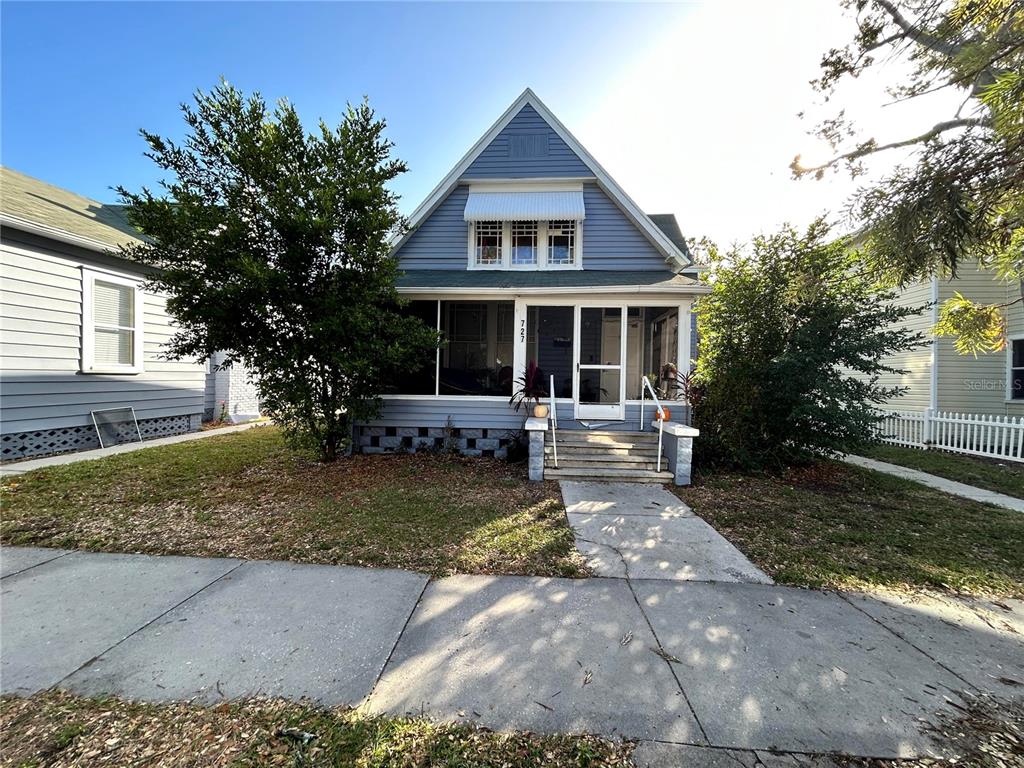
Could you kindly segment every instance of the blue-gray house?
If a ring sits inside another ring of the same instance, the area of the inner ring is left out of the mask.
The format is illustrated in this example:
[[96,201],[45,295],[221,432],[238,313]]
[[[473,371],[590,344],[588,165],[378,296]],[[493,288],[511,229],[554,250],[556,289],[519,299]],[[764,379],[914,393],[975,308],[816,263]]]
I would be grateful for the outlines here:
[[[671,479],[664,470],[673,468],[676,442],[665,438],[666,465],[659,467],[652,393],[664,400],[677,398],[674,369],[688,370],[693,354],[691,307],[704,291],[674,216],[645,214],[530,89],[515,101],[411,215],[411,231],[394,246],[402,271],[398,290],[411,300],[410,311],[439,328],[447,338],[432,367],[411,373],[388,392],[379,419],[358,429],[358,447],[365,452],[451,445],[471,454],[501,455],[524,428],[526,413],[513,411],[508,400],[531,360],[554,387],[555,416],[545,431],[548,476],[601,476],[625,479]],[[686,409],[666,402],[677,422]],[[557,471],[553,453],[560,451]]]

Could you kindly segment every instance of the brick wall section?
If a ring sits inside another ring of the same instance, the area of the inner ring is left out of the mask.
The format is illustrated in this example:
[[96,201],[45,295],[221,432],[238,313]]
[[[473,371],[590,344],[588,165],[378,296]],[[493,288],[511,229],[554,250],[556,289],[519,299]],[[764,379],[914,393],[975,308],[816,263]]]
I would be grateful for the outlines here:
[[244,366],[237,364],[227,367],[220,367],[224,359],[224,353],[217,353],[213,358],[214,371],[207,377],[207,387],[212,387],[214,396],[211,418],[218,419],[225,411],[227,420],[239,422],[255,419],[261,414],[257,388],[248,370]]

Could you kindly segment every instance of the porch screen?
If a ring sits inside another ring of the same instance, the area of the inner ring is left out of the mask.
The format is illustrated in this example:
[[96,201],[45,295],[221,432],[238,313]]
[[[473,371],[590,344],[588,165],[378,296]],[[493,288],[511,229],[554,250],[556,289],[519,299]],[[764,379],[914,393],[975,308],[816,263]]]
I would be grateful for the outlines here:
[[513,390],[513,345],[514,301],[447,302],[441,301],[441,330],[446,342],[441,351],[439,395],[492,396],[510,397]]
[[[436,383],[436,360],[433,356],[427,363],[422,366],[404,372],[382,390],[384,394],[434,395]],[[437,327],[438,301],[412,301],[401,311],[405,314],[417,317],[428,327],[433,329]]]
[[646,374],[657,391],[659,398],[674,399],[678,396],[675,376],[669,366],[675,366],[677,362],[678,346],[678,307],[629,307],[627,318],[627,399],[641,399],[642,376]]
[[526,361],[535,361],[541,371],[545,389],[549,386],[551,374],[555,377],[555,396],[569,398],[573,397],[573,377],[574,355],[573,341],[574,327],[574,308],[558,306],[529,306],[527,312]]

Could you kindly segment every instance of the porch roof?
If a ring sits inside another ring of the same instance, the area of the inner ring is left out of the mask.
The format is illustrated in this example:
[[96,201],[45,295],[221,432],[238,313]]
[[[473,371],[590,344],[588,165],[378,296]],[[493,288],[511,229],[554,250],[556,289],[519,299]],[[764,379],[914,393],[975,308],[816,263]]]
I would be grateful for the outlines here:
[[410,270],[400,274],[397,280],[397,288],[402,292],[486,292],[520,290],[535,293],[564,293],[580,290],[610,292],[705,292],[706,288],[693,279],[665,270],[639,271],[585,270],[540,270],[526,271],[504,270]]

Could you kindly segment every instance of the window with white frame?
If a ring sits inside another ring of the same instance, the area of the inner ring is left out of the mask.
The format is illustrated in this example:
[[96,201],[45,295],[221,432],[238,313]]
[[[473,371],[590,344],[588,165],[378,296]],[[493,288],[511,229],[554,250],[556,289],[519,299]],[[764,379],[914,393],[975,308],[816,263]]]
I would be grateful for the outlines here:
[[138,282],[132,279],[83,268],[82,338],[82,371],[86,373],[140,373],[143,369],[142,292]]
[[548,224],[547,238],[548,243],[547,264],[554,266],[575,266],[576,248],[576,221],[553,221]]
[[479,266],[501,266],[503,261],[502,251],[503,227],[502,222],[494,221],[482,221],[475,224],[475,263]]
[[513,221],[511,225],[511,263],[515,266],[537,265],[537,249],[538,223],[534,221]]
[[1009,358],[1008,365],[1008,387],[1007,398],[1011,400],[1024,400],[1024,337],[1009,340],[1008,351]]
[[470,268],[513,269],[539,269],[580,268],[579,237],[579,222],[572,220],[557,221],[476,221],[470,228]]

